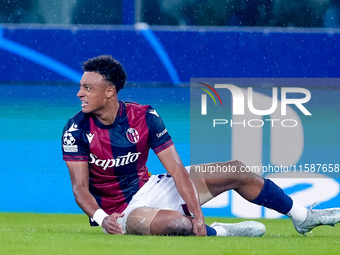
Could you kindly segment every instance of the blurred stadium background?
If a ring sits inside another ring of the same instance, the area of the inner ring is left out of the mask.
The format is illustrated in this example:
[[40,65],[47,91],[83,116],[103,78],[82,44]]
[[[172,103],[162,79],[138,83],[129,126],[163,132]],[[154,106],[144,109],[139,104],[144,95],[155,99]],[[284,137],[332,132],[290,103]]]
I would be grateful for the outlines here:
[[[113,1],[67,0],[9,0],[0,2],[0,67],[0,212],[81,213],[74,201],[67,169],[61,155],[61,134],[65,121],[81,109],[76,95],[81,74],[81,63],[86,59],[102,54],[110,54],[122,62],[128,73],[127,87],[120,93],[120,99],[153,105],[163,118],[185,165],[190,164],[190,78],[236,78],[312,78],[335,79],[339,77],[340,43],[339,17],[340,1],[322,0],[256,0],[252,1],[240,0],[221,1],[217,0],[117,0]],[[304,144],[302,156],[296,163],[316,163],[339,164],[340,140],[338,132],[340,124],[339,85],[336,81],[329,84],[314,82],[308,87],[313,97],[308,106],[313,115],[313,119],[302,119],[304,134],[300,139]],[[336,178],[302,178],[286,183],[281,182],[285,190],[307,207],[319,201],[319,208],[339,206],[340,179]],[[259,208],[244,204],[233,192],[228,192],[215,201],[205,206],[204,211],[207,216],[268,217],[279,217]],[[263,141],[264,162],[270,162],[270,135],[266,134]],[[152,154],[148,165],[151,173],[158,173],[164,170]],[[233,158],[230,152],[223,161]]]

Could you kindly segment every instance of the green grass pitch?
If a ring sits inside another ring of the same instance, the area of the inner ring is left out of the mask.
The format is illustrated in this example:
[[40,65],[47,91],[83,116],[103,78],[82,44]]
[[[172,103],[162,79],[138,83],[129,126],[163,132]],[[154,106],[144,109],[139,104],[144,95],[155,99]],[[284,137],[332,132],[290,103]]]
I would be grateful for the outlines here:
[[[0,213],[0,255],[27,254],[73,254],[89,255],[110,254],[143,254],[147,255],[170,254],[182,255],[187,254],[193,255],[200,254],[313,254],[340,254],[340,225],[334,228],[327,226],[318,227],[306,236],[301,235],[296,232],[290,220],[286,219],[275,220],[263,219],[259,220],[267,226],[267,232],[262,238],[236,237],[196,237],[142,236],[121,236],[105,235],[100,228],[93,228],[88,225],[88,220],[85,215],[57,214]],[[207,218],[205,222],[209,224],[215,221],[226,222],[238,222],[242,219],[228,218]]]

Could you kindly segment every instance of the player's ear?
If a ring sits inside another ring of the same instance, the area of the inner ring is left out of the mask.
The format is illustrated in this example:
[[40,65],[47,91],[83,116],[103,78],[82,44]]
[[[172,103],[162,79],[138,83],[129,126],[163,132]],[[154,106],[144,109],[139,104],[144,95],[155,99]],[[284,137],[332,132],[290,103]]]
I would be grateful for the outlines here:
[[117,95],[117,92],[115,86],[109,86],[107,89],[107,97],[110,98],[114,96],[115,95]]

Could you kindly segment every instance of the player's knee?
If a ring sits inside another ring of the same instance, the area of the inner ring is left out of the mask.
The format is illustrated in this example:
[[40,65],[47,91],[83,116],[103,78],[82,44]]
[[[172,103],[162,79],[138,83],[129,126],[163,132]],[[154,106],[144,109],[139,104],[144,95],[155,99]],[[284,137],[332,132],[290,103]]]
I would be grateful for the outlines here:
[[233,167],[238,171],[236,172],[242,172],[242,169],[246,167],[245,166],[241,161],[237,160],[233,160],[231,163]]
[[192,224],[190,220],[186,217],[182,215],[178,212],[169,210],[161,210],[157,215],[157,216],[154,220],[151,225],[151,234],[158,235],[182,236],[192,235]]
[[168,221],[167,226],[165,230],[165,235],[181,236],[185,236],[193,234],[192,233],[192,225],[191,221],[187,218],[183,216],[181,216]]
[[263,183],[263,178],[256,173],[255,173],[251,171],[247,168],[245,164],[238,160],[234,160],[230,162],[225,163],[231,165],[233,169],[232,169],[234,174],[232,179],[234,182],[234,189],[251,185],[255,183]]
[[143,235],[149,235],[150,233],[150,226],[152,222],[160,210],[160,209],[145,207],[141,207],[143,208],[138,208],[132,211],[129,215],[126,222],[126,231],[128,234]]
[[239,160],[235,160],[231,162],[235,170],[238,174],[241,179],[249,179],[256,178],[257,174],[251,171],[250,171],[249,167],[248,167],[240,161]]

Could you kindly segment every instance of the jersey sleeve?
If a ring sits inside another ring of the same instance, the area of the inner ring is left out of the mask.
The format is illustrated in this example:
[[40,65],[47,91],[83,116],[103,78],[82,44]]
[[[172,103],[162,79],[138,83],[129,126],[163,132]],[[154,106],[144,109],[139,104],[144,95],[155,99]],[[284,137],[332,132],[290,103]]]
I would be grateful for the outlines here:
[[66,161],[88,161],[89,147],[89,146],[86,141],[82,135],[82,130],[78,125],[74,119],[70,119],[66,124],[63,130],[62,141],[62,150],[63,160]]
[[149,135],[148,140],[150,147],[154,150],[155,154],[157,154],[172,145],[173,145],[173,142],[167,130],[163,121],[156,111],[156,110],[151,107],[149,107],[146,113],[146,117],[148,125],[149,131]]

